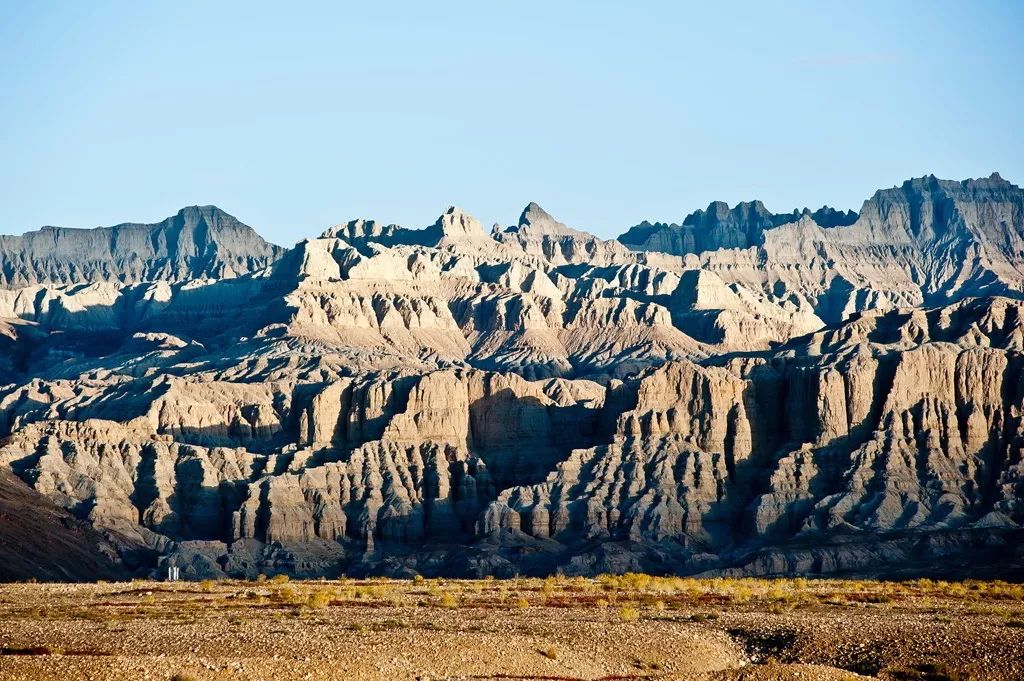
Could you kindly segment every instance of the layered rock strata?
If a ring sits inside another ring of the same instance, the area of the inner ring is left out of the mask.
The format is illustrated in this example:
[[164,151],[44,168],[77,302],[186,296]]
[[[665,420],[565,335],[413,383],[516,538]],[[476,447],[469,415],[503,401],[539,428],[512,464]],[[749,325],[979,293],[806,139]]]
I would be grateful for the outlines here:
[[[1003,575],[1019,569],[1024,505],[1024,348],[1021,191],[997,177],[960,183],[924,178],[876,194],[856,216],[827,210],[773,216],[761,204],[714,205],[680,227],[643,227],[620,242],[606,242],[559,222],[533,203],[514,225],[486,231],[473,217],[454,207],[421,230],[355,219],[283,252],[253,239],[216,209],[187,209],[166,225],[116,227],[72,260],[58,240],[3,241],[7,289],[0,290],[0,466],[87,541],[59,540],[53,546],[93,547],[96,567],[117,574],[157,574],[171,561],[192,577],[285,572],[302,576],[349,574],[582,574],[639,569],[672,573],[774,574],[779,573],[952,574],[978,556],[1004,552]],[[120,247],[133,238],[150,244],[131,258]]]

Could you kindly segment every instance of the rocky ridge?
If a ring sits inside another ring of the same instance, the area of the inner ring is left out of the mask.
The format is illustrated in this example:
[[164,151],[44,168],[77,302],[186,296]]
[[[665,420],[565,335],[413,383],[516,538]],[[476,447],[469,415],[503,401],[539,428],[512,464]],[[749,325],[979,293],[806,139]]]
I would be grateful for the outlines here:
[[826,207],[818,211],[775,215],[758,202],[741,204],[732,209],[719,202],[686,218],[682,225],[641,223],[618,238],[632,249],[643,252],[656,251],[682,256],[687,266],[714,272],[728,284],[760,291],[774,301],[790,301],[809,308],[826,323],[839,322],[864,309],[935,306],[975,296],[1001,295],[1022,298],[1024,236],[1024,191],[994,173],[988,178],[957,181],[941,180],[931,176],[906,181],[900,186],[879,191],[864,203],[859,214],[841,214]]
[[284,251],[280,247],[267,243],[251,228],[214,206],[191,206],[156,224],[129,223],[93,229],[74,229],[48,226],[19,236],[0,235],[0,287],[13,289],[38,284],[50,285],[107,282],[133,283],[156,280],[174,282],[198,279],[218,279],[246,274],[266,267]]
[[[121,570],[156,574],[171,560],[191,577],[286,572],[298,575],[588,573],[636,569],[688,573],[884,573],[912,563],[952,570],[980,547],[1006,546],[1006,572],[1022,563],[1013,548],[1024,518],[1024,349],[1021,190],[996,177],[959,183],[924,178],[876,194],[855,218],[829,210],[774,216],[758,203],[710,207],[662,237],[607,242],[565,225],[531,203],[515,225],[490,230],[456,207],[422,230],[354,219],[280,253],[259,240],[218,241],[212,259],[180,259],[165,247],[147,266],[121,259],[116,277],[80,265],[34,267],[33,280],[1,290],[0,463],[40,495],[95,528],[118,551]],[[132,236],[167,245],[164,223]],[[56,244],[28,261],[55,264],[63,257]],[[202,208],[204,225],[226,214]],[[653,243],[678,253],[646,252]]]

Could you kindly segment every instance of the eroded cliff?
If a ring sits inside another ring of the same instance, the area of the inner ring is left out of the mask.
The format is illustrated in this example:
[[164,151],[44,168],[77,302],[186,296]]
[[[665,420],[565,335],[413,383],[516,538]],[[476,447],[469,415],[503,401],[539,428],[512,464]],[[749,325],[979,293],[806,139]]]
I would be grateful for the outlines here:
[[[100,532],[120,571],[155,572],[172,560],[190,577],[288,572],[300,575],[586,573],[634,569],[686,573],[897,572],[913,565],[969,565],[973,548],[1005,545],[1007,573],[1018,568],[1024,493],[1024,349],[1021,190],[997,177],[960,183],[924,178],[875,195],[856,217],[829,210],[776,216],[755,202],[732,210],[717,204],[675,228],[643,229],[624,240],[634,249],[658,244],[673,253],[640,252],[566,226],[532,203],[514,225],[486,232],[476,219],[455,207],[419,230],[355,219],[280,254],[259,241],[214,248],[218,260],[179,259],[163,246],[149,260],[112,260],[119,269],[64,263],[58,245],[37,248],[0,294],[3,344],[0,463],[46,499]],[[149,244],[165,244],[166,225],[140,230]]]

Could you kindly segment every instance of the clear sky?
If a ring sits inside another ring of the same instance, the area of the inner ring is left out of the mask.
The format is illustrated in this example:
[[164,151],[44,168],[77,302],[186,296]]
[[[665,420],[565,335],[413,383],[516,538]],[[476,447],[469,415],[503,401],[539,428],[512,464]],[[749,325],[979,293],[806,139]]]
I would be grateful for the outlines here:
[[217,204],[277,243],[288,244],[344,220],[365,216],[413,227],[431,223],[449,203],[461,206],[486,223],[512,224],[531,199],[565,222],[609,238],[644,218],[675,221],[712,200],[762,199],[773,211],[826,204],[855,210],[875,190],[927,173],[955,180],[998,172],[1018,184],[1024,182],[1024,2],[934,2],[687,3],[677,2],[365,2],[357,3],[57,2],[0,0],[0,233],[18,233],[47,224],[80,227],[162,219],[188,204]]

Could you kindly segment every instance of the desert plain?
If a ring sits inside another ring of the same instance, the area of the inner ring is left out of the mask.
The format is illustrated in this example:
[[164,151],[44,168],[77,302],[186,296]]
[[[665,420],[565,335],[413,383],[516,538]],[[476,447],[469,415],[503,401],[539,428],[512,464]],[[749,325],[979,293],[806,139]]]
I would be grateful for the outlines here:
[[0,586],[0,679],[169,679],[175,681],[215,679],[699,679],[708,681],[782,679],[851,681],[857,679],[952,681],[1024,678],[1024,586],[998,581],[901,581],[662,578],[633,574],[590,578],[450,580],[349,579],[297,581],[284,578],[169,583],[144,581],[74,584],[19,583]]

